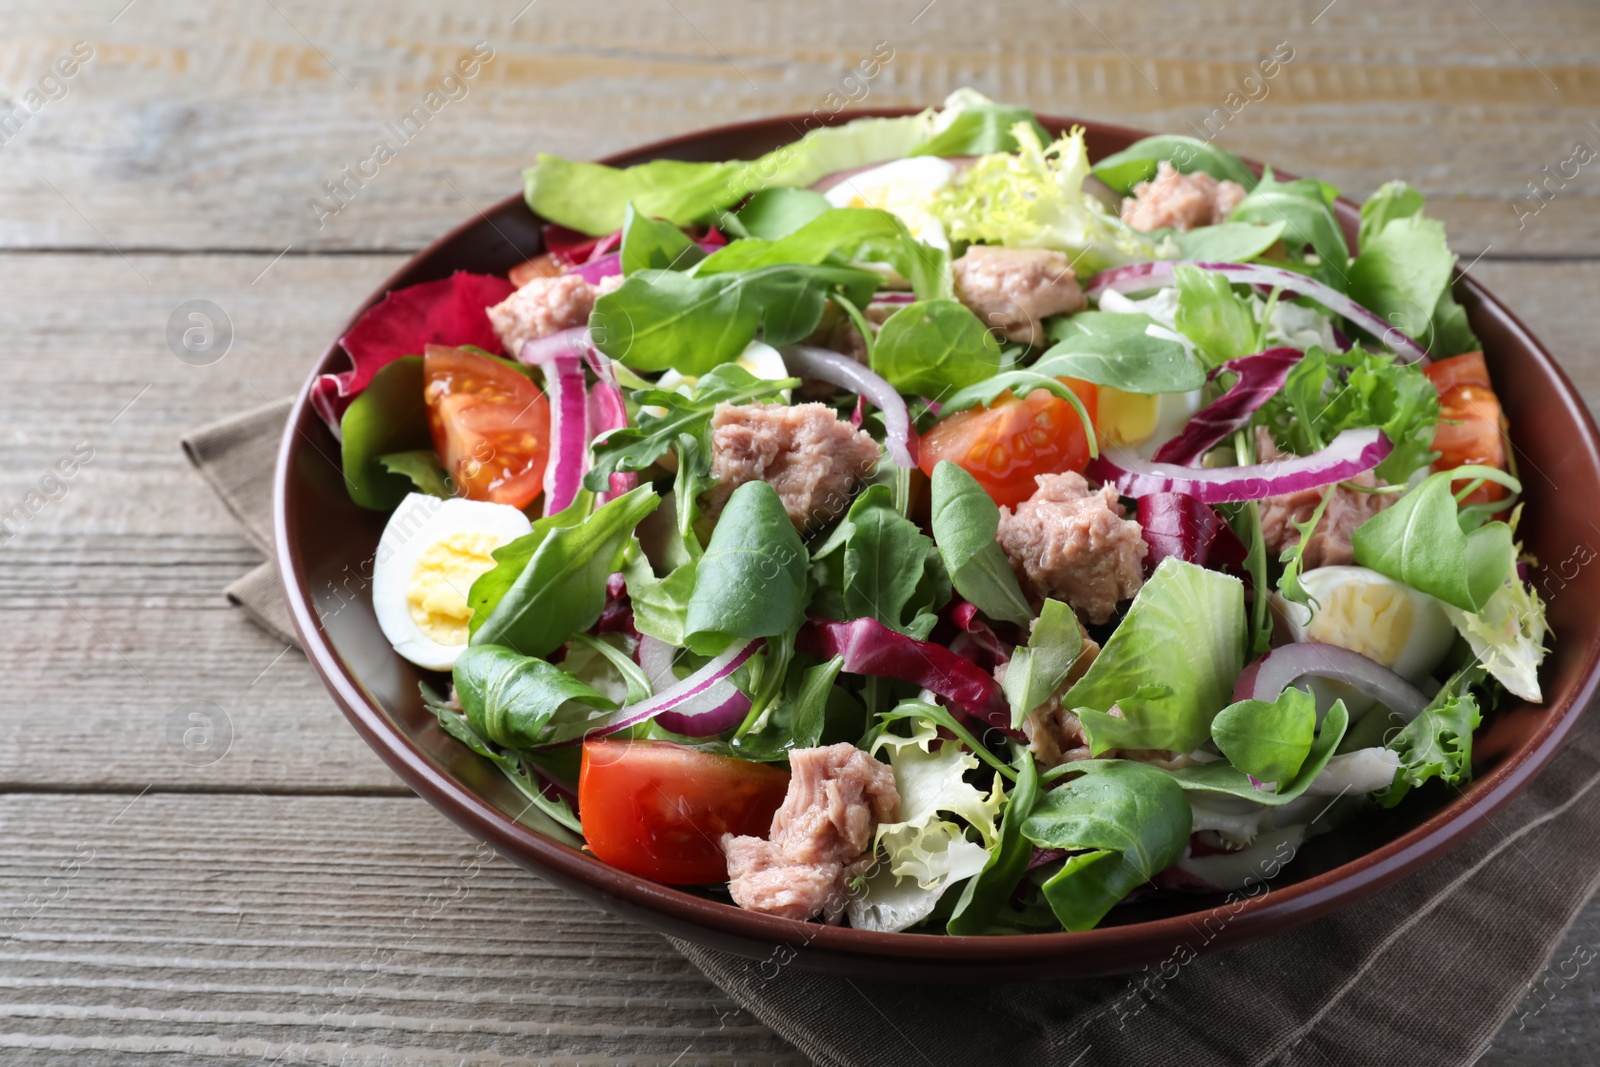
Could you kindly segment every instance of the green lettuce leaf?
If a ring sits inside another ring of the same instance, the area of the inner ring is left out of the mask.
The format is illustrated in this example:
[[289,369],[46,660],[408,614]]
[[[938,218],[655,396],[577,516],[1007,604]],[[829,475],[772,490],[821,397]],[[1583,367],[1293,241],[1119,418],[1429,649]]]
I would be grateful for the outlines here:
[[1006,800],[998,843],[990,852],[983,869],[967,881],[946,925],[947,933],[954,935],[971,935],[984,933],[996,919],[1027,870],[1034,846],[1022,833],[1022,824],[1033,811],[1040,793],[1038,773],[1030,754],[1025,751],[1022,755],[1015,787]]
[[1513,545],[1506,581],[1492,593],[1480,612],[1467,612],[1449,604],[1443,605],[1446,614],[1487,672],[1515,696],[1536,703],[1543,701],[1537,670],[1548,652],[1545,644],[1548,628],[1544,603],[1532,586],[1522,582],[1514,567],[1517,550]]
[[629,203],[625,214],[620,252],[622,272],[627,276],[642,270],[689,270],[706,257],[706,253],[676,225],[648,218],[640,214]]
[[1122,196],[1132,195],[1133,186],[1155,177],[1160,161],[1168,161],[1181,173],[1204,172],[1220,180],[1231,180],[1250,190],[1257,184],[1255,176],[1239,157],[1214,143],[1182,135],[1167,134],[1144,138],[1125,149],[1104,158],[1093,167],[1091,173]]
[[1282,220],[1277,222],[1259,224],[1240,222],[1228,222],[1172,233],[1172,239],[1178,248],[1180,259],[1207,262],[1249,262],[1278,242],[1288,224]]
[[1203,358],[1214,368],[1225,361],[1256,353],[1259,330],[1248,301],[1236,294],[1225,275],[1184,264],[1173,267],[1177,301],[1175,327],[1193,343]]
[[425,448],[377,456],[377,461],[386,471],[409,478],[418,491],[437,497],[447,499],[455,496],[450,480],[437,454],[431,449]]
[[986,103],[964,108],[940,130],[911,152],[913,156],[932,155],[945,157],[1017,152],[1019,145],[1012,131],[1019,123],[1032,128],[1037,139],[1042,141],[1048,138],[1048,132],[1039,124],[1031,110],[1017,106]]
[[1392,738],[1386,746],[1399,756],[1401,763],[1394,782],[1380,798],[1386,807],[1393,807],[1412,789],[1436,778],[1447,784],[1458,785],[1471,779],[1472,733],[1481,722],[1481,711],[1471,689],[1485,677],[1482,667],[1475,664],[1460,671],[1448,681],[1421,714]]
[[[1229,703],[1234,683],[1244,664],[1246,626],[1242,584],[1238,579],[1169,557],[1159,565],[1086,673],[1067,693],[1062,703],[1080,716],[1094,755],[1115,748],[1191,751],[1209,739],[1212,717]],[[1108,714],[1115,705],[1121,715]]]
[[1067,677],[1083,650],[1083,632],[1072,609],[1060,601],[1046,598],[1026,646],[1017,647],[1006,665],[1002,688],[1011,707],[1013,729],[1019,729],[1028,712],[1046,702]]
[[[1269,806],[1278,806],[1299,798],[1325,768],[1348,732],[1349,716],[1342,700],[1335,700],[1298,770],[1289,780],[1278,779],[1274,790],[1262,789],[1249,779],[1247,772],[1224,760],[1185,767],[1173,772],[1173,776],[1185,790],[1227,795]],[[1285,692],[1301,692],[1293,688]]]
[[807,189],[779,187],[761,190],[752,195],[747,203],[739,209],[736,217],[746,236],[768,240],[774,240],[789,235],[817,217],[834,208],[823,194]]
[[[1052,377],[1072,377],[1132,393],[1153,394],[1188,392],[1205,384],[1207,374],[1188,354],[1183,345],[1169,338],[1121,328],[1120,322],[1107,332],[1089,333],[1094,325],[1065,337],[1045,352],[1031,368],[1034,372]],[[1147,318],[1141,315],[1114,315],[1100,312],[1116,319]]]
[[1362,204],[1359,237],[1360,253],[1351,268],[1352,296],[1424,345],[1436,359],[1481,349],[1481,343],[1473,334],[1463,308],[1455,301],[1450,285],[1455,257],[1448,249],[1442,224],[1423,216],[1424,197],[1404,181],[1387,182]]
[[1343,293],[1349,286],[1349,249],[1342,229],[1331,209],[1339,190],[1312,178],[1280,183],[1268,167],[1261,180],[1230,215],[1230,221],[1264,224],[1284,223],[1282,239],[1291,254],[1301,255],[1308,247],[1320,260],[1309,273]]

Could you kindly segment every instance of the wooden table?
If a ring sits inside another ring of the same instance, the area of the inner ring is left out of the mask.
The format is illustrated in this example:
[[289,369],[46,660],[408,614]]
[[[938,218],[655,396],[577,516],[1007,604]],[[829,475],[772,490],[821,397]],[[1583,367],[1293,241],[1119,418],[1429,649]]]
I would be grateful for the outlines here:
[[[1047,111],[1183,131],[1209,124],[1222,144],[1363,194],[1399,175],[1421,186],[1471,271],[1509,300],[1554,349],[1590,402],[1600,398],[1592,309],[1600,275],[1600,161],[1574,166],[1575,146],[1600,146],[1600,8],[1575,0],[1429,0],[1404,6],[1359,0],[976,3],[971,0],[820,0],[786,5],[709,0],[537,0],[210,4],[156,0],[0,1],[0,89],[26,112],[0,135],[0,320],[6,372],[0,394],[0,515],[29,500],[49,466],[83,440],[94,457],[0,547],[0,646],[14,671],[0,726],[0,1061],[10,1064],[795,1062],[797,1054],[722,996],[655,936],[568,897],[479,849],[401,785],[343,722],[303,659],[230,610],[218,591],[260,559],[179,455],[181,432],[292,390],[356,301],[422,244],[520,185],[519,171],[540,149],[582,158],[728,119],[833,106],[845,96],[874,105],[925,104],[964,84]],[[1599,982],[1591,967],[1511,1018],[1484,1063],[1591,1063]],[[375,175],[359,184],[344,178],[478,41],[494,54]],[[236,334],[225,359],[187,366],[168,347],[169,316],[193,298],[222,306]],[[180,743],[195,700],[217,706],[231,741],[223,758],[200,766]],[[1600,936],[1600,905],[1589,904],[1557,961]],[[893,56],[864,84],[847,73],[876,50]],[[1244,79],[1273,53],[1291,56],[1270,82]]]

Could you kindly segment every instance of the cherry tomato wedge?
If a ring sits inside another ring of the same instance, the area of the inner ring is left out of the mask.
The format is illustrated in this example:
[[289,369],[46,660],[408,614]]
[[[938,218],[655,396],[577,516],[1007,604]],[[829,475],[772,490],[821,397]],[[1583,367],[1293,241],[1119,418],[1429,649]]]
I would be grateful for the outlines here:
[[564,272],[564,267],[547,251],[512,268],[508,273],[508,280],[519,289],[537,278],[555,277]]
[[[1424,372],[1440,392],[1440,420],[1436,428],[1433,448],[1441,454],[1434,464],[1434,470],[1445,470],[1469,464],[1506,468],[1506,447],[1501,406],[1494,391],[1481,352],[1474,352],[1438,361],[1425,368]],[[1504,494],[1504,488],[1494,483],[1486,483],[1465,499],[1467,503],[1499,500]]]
[[727,881],[728,874],[720,840],[723,833],[767,837],[773,816],[787,793],[789,773],[773,766],[721,756],[664,741],[608,739],[584,742],[579,780],[579,809],[585,840],[595,856],[621,869],[669,884],[707,884]]
[[433,443],[460,496],[524,508],[540,495],[549,451],[550,406],[539,388],[524,374],[494,359],[465,349],[428,344],[424,359],[424,393]]
[[[920,438],[919,466],[930,475],[940,460],[952,461],[970,473],[999,505],[1016,507],[1036,491],[1035,475],[1083,470],[1089,459],[1088,437],[1081,420],[1070,402],[1040,388],[1019,399],[1009,392],[1000,394],[991,405],[971,408],[942,419]],[[1062,379],[1083,403],[1092,421],[1096,415],[1097,389],[1092,383]]]

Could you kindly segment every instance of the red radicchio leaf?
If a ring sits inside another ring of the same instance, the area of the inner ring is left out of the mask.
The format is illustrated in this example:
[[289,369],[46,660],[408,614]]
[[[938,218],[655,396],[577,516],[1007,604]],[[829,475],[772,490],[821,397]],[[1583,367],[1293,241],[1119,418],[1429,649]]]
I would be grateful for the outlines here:
[[511,283],[502,278],[458,271],[449,277],[392,291],[379,303],[366,311],[340,341],[351,359],[352,369],[339,374],[323,374],[313,384],[310,395],[312,406],[336,433],[345,409],[383,367],[402,356],[422,353],[429,343],[450,346],[474,345],[496,354],[503,350],[485,309],[504,300],[514,291]]
[[1304,352],[1295,348],[1279,347],[1258,354],[1228,361],[1212,372],[1212,379],[1224,372],[1232,372],[1239,376],[1227,393],[1194,415],[1179,435],[1163,444],[1154,454],[1154,462],[1192,466],[1198,464],[1203,455],[1223,439],[1248,424],[1253,413],[1282,388],[1290,370],[1303,358]]
[[552,258],[567,269],[578,266],[616,250],[621,243],[621,229],[609,235],[595,236],[555,224],[546,224],[542,229],[542,237],[545,248]]
[[990,625],[980,618],[977,606],[957,596],[941,615],[959,632],[949,646],[952,650],[991,671],[997,665],[1007,663],[1012,656],[1012,646],[998,636]]
[[1246,555],[1245,548],[1215,509],[1189,494],[1174,492],[1157,492],[1140,497],[1137,502],[1137,516],[1143,538],[1149,550],[1143,562],[1148,576],[1163,559],[1173,557],[1196,565],[1240,563]]
[[899,679],[919,685],[988,724],[1011,733],[1009,704],[993,676],[944,646],[918,640],[894,631],[871,617],[842,622],[813,619],[800,630],[795,648],[823,659],[842,656],[844,672]]

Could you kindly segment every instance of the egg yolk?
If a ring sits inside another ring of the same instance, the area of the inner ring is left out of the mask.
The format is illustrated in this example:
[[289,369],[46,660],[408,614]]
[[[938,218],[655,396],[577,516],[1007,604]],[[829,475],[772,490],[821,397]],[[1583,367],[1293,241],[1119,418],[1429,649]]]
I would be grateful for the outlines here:
[[474,581],[495,565],[491,552],[505,543],[503,538],[484,532],[458,532],[430,545],[421,555],[406,588],[407,608],[413,621],[424,636],[442,645],[466,645],[469,636],[468,623],[472,612],[466,597]]
[[1393,667],[1405,650],[1413,626],[1413,607],[1410,597],[1401,592],[1378,584],[1346,583],[1319,597],[1321,608],[1306,629],[1308,638],[1353,650],[1385,666]]
[[1157,428],[1159,398],[1154,395],[1127,393],[1109,386],[1099,386],[1095,424],[1103,443],[1113,445],[1136,445],[1150,438]]

